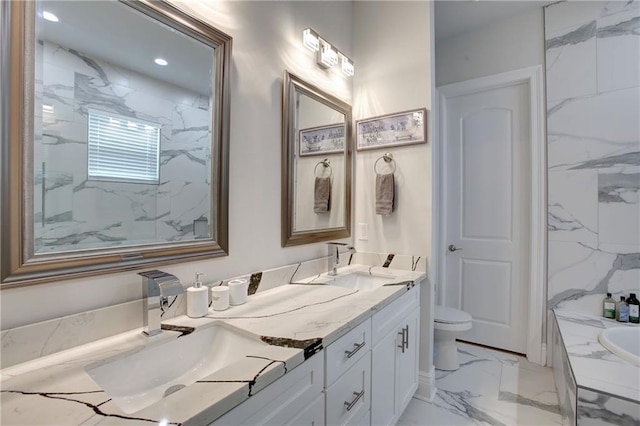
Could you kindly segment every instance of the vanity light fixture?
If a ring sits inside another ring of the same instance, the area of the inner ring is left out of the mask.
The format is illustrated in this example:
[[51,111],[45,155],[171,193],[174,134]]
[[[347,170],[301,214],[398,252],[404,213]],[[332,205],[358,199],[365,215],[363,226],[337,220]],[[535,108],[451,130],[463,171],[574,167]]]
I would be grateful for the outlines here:
[[54,14],[50,12],[46,11],[43,11],[42,13],[42,17],[46,20],[52,22],[59,22],[59,18]]
[[348,76],[353,76],[354,74],[354,65],[353,61],[349,58],[342,54],[341,53],[342,63],[342,72]]
[[303,31],[303,45],[312,51],[317,52],[320,47],[320,40],[319,36],[315,31],[310,28],[308,28]]
[[165,59],[161,58],[157,58],[153,61],[158,65],[163,66],[167,66],[168,64],[168,63]]
[[317,62],[321,67],[326,69],[332,67],[338,63],[338,54],[327,41],[321,40],[321,45],[320,49],[317,54]]
[[324,69],[330,68],[336,65],[341,61],[341,68],[344,74],[348,76],[354,76],[354,62],[324,39],[316,32],[310,28],[306,28],[303,32],[303,45],[312,51],[317,52],[317,64]]

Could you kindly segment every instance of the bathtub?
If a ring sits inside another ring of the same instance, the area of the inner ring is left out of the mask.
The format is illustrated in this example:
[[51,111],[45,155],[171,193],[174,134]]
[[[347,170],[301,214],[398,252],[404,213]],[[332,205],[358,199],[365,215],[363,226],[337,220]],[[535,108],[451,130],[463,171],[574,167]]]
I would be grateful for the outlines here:
[[[629,425],[640,426],[640,363],[637,363],[637,355],[640,349],[640,327],[634,324],[623,324],[595,315],[558,309],[554,309],[551,324],[552,361],[561,414],[565,425],[580,426]],[[611,343],[610,349],[601,342],[606,341]]]
[[598,335],[598,340],[600,344],[614,354],[627,361],[637,366],[640,366],[640,326],[631,326],[629,327],[615,327],[602,330]]

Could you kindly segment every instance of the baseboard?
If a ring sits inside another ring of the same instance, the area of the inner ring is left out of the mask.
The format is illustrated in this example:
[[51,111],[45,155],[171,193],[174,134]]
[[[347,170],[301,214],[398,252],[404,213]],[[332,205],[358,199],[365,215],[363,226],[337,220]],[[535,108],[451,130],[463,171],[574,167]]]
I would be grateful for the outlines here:
[[426,372],[420,371],[418,381],[418,388],[416,393],[414,397],[420,400],[428,402],[433,402],[437,391],[435,377],[435,369],[432,365],[430,372]]

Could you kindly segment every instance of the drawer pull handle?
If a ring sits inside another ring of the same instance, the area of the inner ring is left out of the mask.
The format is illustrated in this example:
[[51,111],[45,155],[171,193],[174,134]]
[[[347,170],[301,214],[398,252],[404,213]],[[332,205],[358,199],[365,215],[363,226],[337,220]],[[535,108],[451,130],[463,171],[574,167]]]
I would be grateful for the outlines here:
[[407,334],[406,335],[405,340],[406,349],[409,349],[409,326],[408,323],[405,329],[403,329],[403,333]]
[[349,411],[353,408],[358,401],[364,396],[365,391],[364,389],[360,392],[353,392],[354,396],[354,399],[350,402],[345,401],[344,404],[346,406],[346,410]]
[[396,333],[402,337],[402,340],[400,344],[396,346],[399,348],[401,348],[403,354],[405,351],[405,331],[403,327],[402,331],[398,331],[400,332]]
[[345,351],[346,356],[348,359],[352,357],[361,349],[366,345],[366,343],[364,340],[361,344],[354,343],[354,349],[350,351],[346,350]]
[[408,326],[402,328],[402,330],[398,332],[398,335],[401,335],[402,339],[402,340],[401,344],[397,345],[398,348],[401,348],[403,354],[405,351],[405,349],[409,349],[409,325],[406,325]]

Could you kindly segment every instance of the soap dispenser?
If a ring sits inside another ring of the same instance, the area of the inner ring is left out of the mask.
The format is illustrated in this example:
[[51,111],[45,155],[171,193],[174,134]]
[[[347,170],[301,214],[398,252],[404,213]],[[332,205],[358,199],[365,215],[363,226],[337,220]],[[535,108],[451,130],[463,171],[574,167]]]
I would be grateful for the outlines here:
[[208,294],[207,287],[202,285],[201,278],[203,274],[198,272],[196,275],[195,285],[187,289],[187,315],[192,318],[197,318],[206,316],[208,312]]
[[629,322],[629,309],[624,296],[620,296],[620,302],[617,303],[616,308],[616,320],[620,322]]

